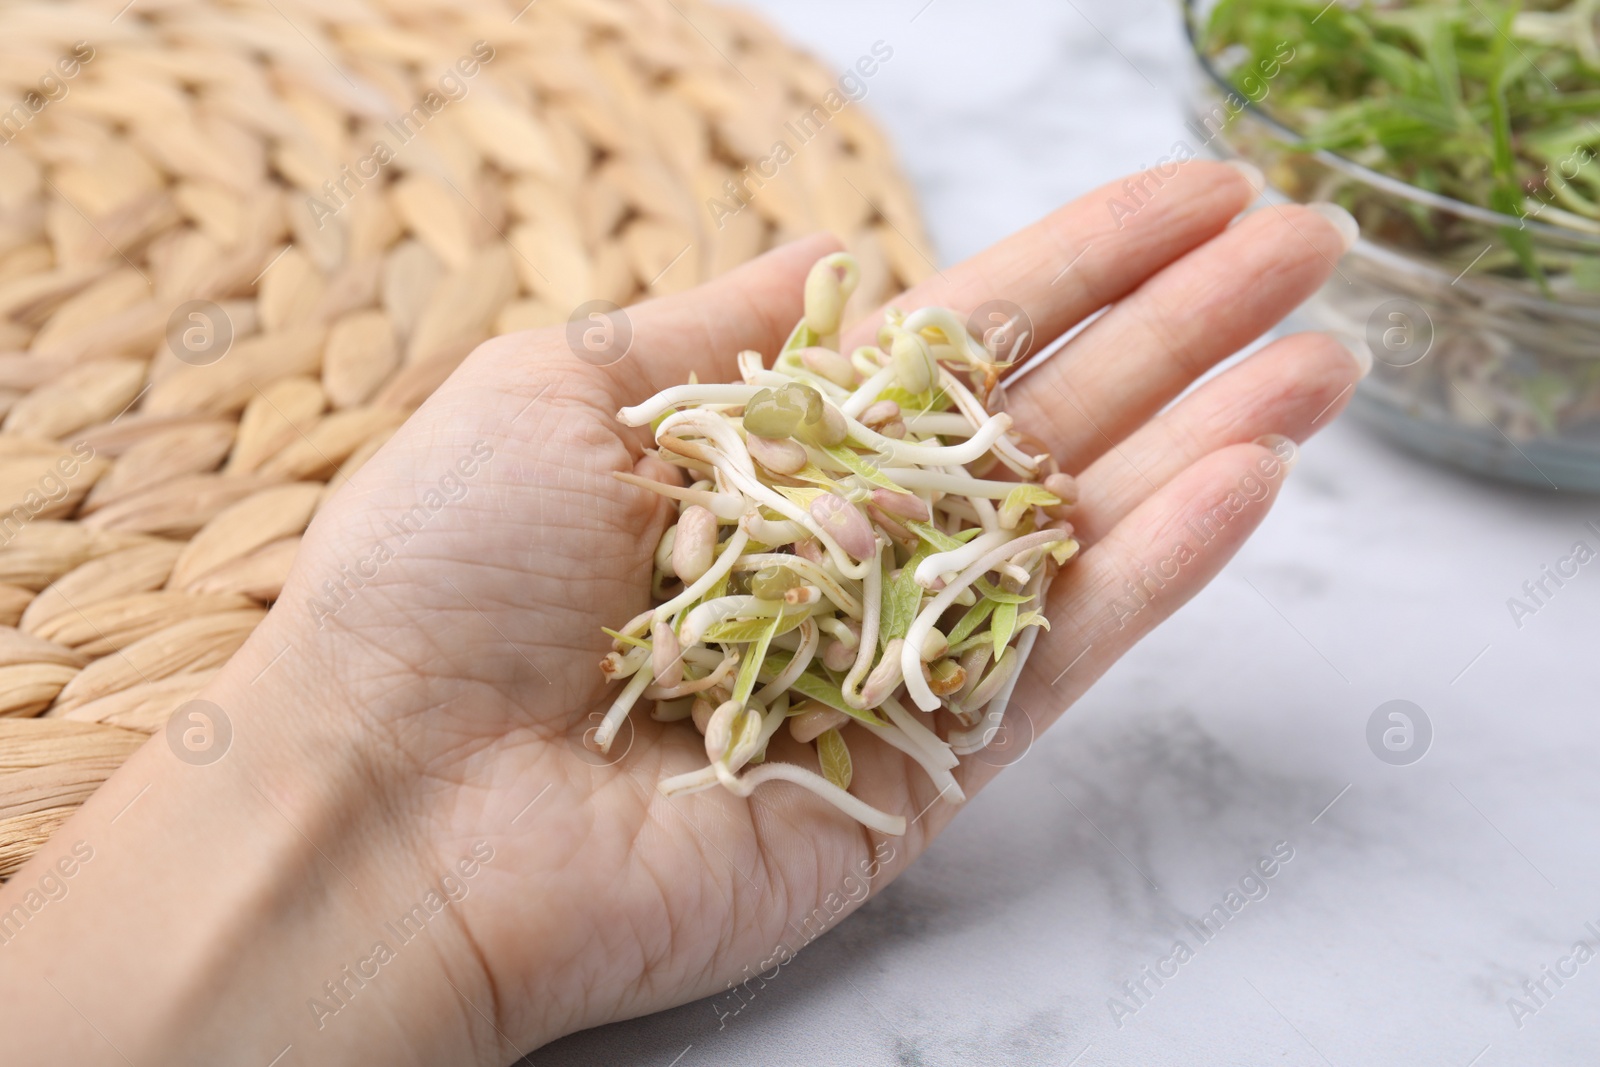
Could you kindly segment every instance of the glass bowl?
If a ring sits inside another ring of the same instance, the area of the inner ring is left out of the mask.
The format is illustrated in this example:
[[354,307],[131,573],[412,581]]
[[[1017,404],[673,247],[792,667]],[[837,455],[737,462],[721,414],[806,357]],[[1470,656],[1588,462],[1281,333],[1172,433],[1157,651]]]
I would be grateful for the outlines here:
[[1600,234],[1506,215],[1429,192],[1326,151],[1298,148],[1296,133],[1270,116],[1272,65],[1239,78],[1240,90],[1201,47],[1207,5],[1185,0],[1192,71],[1186,103],[1188,133],[1218,158],[1245,158],[1260,167],[1268,179],[1268,201],[1333,201],[1352,211],[1362,226],[1362,237],[1323,287],[1294,315],[1295,325],[1364,337],[1374,352],[1374,370],[1352,397],[1351,414],[1387,438],[1433,458],[1485,474],[1551,488],[1600,491]]

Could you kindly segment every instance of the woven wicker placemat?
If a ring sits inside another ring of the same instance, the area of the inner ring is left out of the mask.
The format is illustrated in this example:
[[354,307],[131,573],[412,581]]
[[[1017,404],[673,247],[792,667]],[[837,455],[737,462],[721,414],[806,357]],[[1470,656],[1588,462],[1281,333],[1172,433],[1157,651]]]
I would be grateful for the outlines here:
[[915,207],[880,136],[832,75],[743,11],[681,0],[268,0],[0,3],[0,636],[0,878],[14,871],[87,796],[239,647],[277,594],[307,521],[320,503],[480,341],[501,332],[562,323],[586,300],[629,301],[687,288],[787,239],[824,228],[844,237],[863,267],[857,313],[931,272]]

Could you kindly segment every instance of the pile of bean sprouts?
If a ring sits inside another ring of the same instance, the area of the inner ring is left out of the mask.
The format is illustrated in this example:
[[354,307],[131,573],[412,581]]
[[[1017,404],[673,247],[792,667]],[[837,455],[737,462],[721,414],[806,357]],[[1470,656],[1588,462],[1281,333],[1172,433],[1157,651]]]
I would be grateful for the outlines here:
[[[1051,578],[1079,549],[1066,515],[1077,500],[1076,483],[1038,443],[1013,430],[999,377],[1007,365],[949,309],[888,310],[873,345],[839,351],[840,318],[859,277],[854,259],[839,253],[819,260],[805,282],[804,316],[769,369],[757,351],[738,354],[741,383],[676,385],[617,416],[628,427],[653,426],[657,457],[687,473],[688,486],[619,473],[619,480],[674,500],[678,514],[653,553],[653,606],[614,631],[601,671],[624,686],[592,737],[605,752],[639,700],[652,700],[657,721],[691,720],[704,737],[707,767],[662,780],[659,791],[674,798],[720,785],[742,797],[770,780],[798,784],[880,833],[903,834],[907,821],[853,797],[850,743],[870,734],[915,760],[950,803],[965,799],[951,769],[995,739],[1022,666],[1041,627]],[[821,774],[795,763],[767,761],[767,745],[785,723],[793,740],[814,747]]]

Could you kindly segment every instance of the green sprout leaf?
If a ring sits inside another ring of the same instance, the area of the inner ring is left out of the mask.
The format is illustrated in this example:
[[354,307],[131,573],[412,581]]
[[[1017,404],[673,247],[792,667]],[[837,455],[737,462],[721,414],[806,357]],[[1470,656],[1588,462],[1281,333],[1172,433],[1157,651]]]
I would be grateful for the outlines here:
[[977,627],[987,620],[996,607],[998,602],[992,599],[981,599],[967,611],[948,635],[948,641],[953,646],[958,645],[976,631]]
[[653,647],[650,642],[637,637],[632,637],[606,627],[602,627],[603,632],[614,639],[630,646],[649,650]]
[[912,393],[897,385],[890,385],[879,394],[879,400],[892,400],[899,406],[904,414],[911,415],[923,413],[944,411],[953,406],[953,400],[940,388],[921,393]]
[[972,650],[992,643],[992,636],[991,631],[985,630],[950,645],[948,655],[958,657]]
[[826,730],[817,738],[816,743],[823,775],[828,781],[842,789],[848,789],[853,777],[853,766],[848,747],[837,728]]
[[995,659],[999,659],[1015,632],[1018,618],[1018,610],[1016,605],[1011,603],[999,603],[994,611],[991,626]]
[[[852,708],[845,700],[841,690],[835,683],[814,673],[809,667],[796,680],[790,689],[816,702],[844,713],[864,723],[879,726],[889,725],[870,710]],[[773,677],[787,667],[792,657],[788,652],[775,651],[767,656],[766,665]]]
[[980,578],[974,584],[978,594],[984,598],[999,604],[1021,605],[1033,600],[1034,596],[1030,594],[1016,594],[1008,593],[994,586],[985,579]]
[[780,357],[802,349],[819,345],[822,337],[808,327],[802,319],[793,330],[780,351]]
[[708,628],[703,639],[706,642],[718,642],[731,644],[757,642],[771,629],[774,636],[788,632],[800,626],[808,616],[804,611],[797,610],[769,618],[737,619],[725,620],[714,624]]
[[838,445],[820,449],[826,454],[850,471],[875,486],[899,492],[905,492],[903,488],[883,474],[875,465],[869,462],[847,445]]
[[801,470],[790,476],[796,480],[808,482],[825,488],[829,490],[839,490],[838,483],[826,473],[814,464],[809,462]]
[[1061,499],[1038,484],[1022,483],[1016,488],[1008,492],[999,510],[1001,525],[1008,529],[1015,527],[1024,513],[1033,506],[1047,507],[1062,504]]
[[913,554],[893,580],[886,582],[882,605],[883,609],[879,634],[880,648],[886,647],[889,641],[906,636],[919,610],[925,590],[915,581],[915,572],[918,565],[932,553],[930,547],[924,544]]
[[945,533],[927,523],[916,520],[900,520],[902,524],[939,552],[951,551],[960,547],[983,533],[982,527],[973,526],[953,536]]
[[807,509],[813,500],[824,494],[824,490],[816,488],[795,487],[780,485],[774,485],[775,489],[792,502],[803,509]]
[[906,528],[940,552],[949,551],[961,547],[962,542],[928,524],[919,520],[900,520]]
[[1018,617],[1017,624],[1017,632],[1029,626],[1039,626],[1048,632],[1051,628],[1048,618],[1037,612],[1027,612]]
[[771,641],[784,617],[780,615],[768,620],[764,631],[741,661],[731,699],[742,707],[748,701],[757,681],[762,663],[766,656]]

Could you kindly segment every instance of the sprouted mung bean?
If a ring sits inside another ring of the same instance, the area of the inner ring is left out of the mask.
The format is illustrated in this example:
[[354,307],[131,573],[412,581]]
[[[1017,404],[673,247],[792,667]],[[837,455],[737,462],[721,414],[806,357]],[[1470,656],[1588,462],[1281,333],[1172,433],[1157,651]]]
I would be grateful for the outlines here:
[[[662,780],[658,789],[670,798],[721,786],[742,797],[771,780],[798,784],[874,830],[901,835],[906,819],[870,806],[849,792],[854,776],[851,748],[869,734],[915,760],[949,802],[965,799],[951,769],[995,739],[1022,666],[1041,627],[1050,580],[1079,550],[1067,515],[1077,500],[1076,482],[1001,412],[1003,363],[949,309],[889,310],[872,345],[839,351],[840,316],[859,278],[855,260],[840,253],[818,261],[805,282],[804,315],[770,368],[753,350],[738,355],[741,384],[684,384],[618,413],[625,425],[653,427],[657,457],[687,473],[688,487],[620,473],[619,480],[672,499],[680,511],[654,552],[652,592],[659,603],[617,629],[600,670],[623,686],[592,739],[605,752],[639,701],[653,702],[656,720],[689,722],[704,735],[707,767]],[[814,747],[820,771],[766,759],[769,742],[785,726],[795,741]]]

